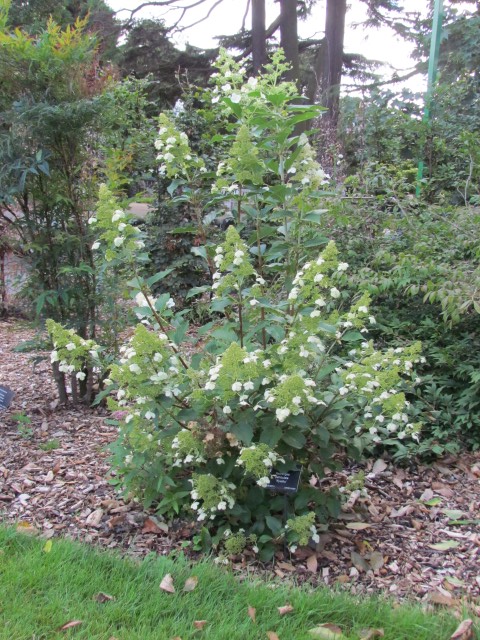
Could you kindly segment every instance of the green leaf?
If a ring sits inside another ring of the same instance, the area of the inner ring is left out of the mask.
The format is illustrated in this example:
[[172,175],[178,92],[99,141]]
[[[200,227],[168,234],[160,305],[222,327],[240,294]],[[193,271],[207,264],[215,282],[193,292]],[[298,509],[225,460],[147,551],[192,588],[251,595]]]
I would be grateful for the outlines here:
[[178,345],[182,343],[184,339],[190,325],[189,325],[188,321],[181,321],[173,334],[170,334],[170,338]]
[[271,325],[266,327],[266,330],[267,334],[271,336],[276,342],[280,342],[284,337],[285,336],[285,332],[283,328],[277,325]]
[[291,429],[282,434],[282,440],[290,446],[296,449],[302,449],[305,444],[306,439],[303,433],[298,429]]
[[167,232],[172,235],[181,234],[191,234],[196,235],[198,232],[198,227],[195,225],[186,225],[188,226],[176,227],[172,229]]
[[282,531],[283,527],[282,522],[278,519],[272,516],[266,516],[265,521],[268,527],[274,536],[278,536]]
[[248,445],[252,442],[253,436],[253,425],[246,421],[235,424],[232,424],[229,428],[232,433],[244,444]]
[[195,246],[191,248],[191,253],[196,256],[202,257],[203,259],[207,260],[207,256],[206,247],[204,246]]
[[[303,216],[303,220],[306,221],[312,222],[318,224],[323,224],[323,215],[324,213],[328,213],[328,210],[314,210]],[[327,241],[326,237],[321,239]]]
[[185,180],[181,179],[174,179],[167,188],[167,192],[168,192],[170,196],[172,196],[176,189],[183,184],[185,184]]
[[189,299],[195,296],[203,293],[210,290],[211,288],[210,286],[206,285],[202,286],[199,286],[191,288],[188,292],[185,298],[185,299]]
[[228,327],[222,327],[217,329],[211,333],[211,336],[219,340],[229,343],[236,342],[238,338],[237,334],[233,330]]
[[260,442],[268,445],[273,448],[277,445],[282,436],[282,431],[281,427],[275,424],[265,425],[261,430],[260,437]]
[[435,497],[431,499],[423,502],[426,506],[437,506],[442,503],[442,498],[438,497]]
[[457,521],[461,519],[463,514],[463,511],[459,510],[449,509],[443,509],[442,511],[449,519]]
[[348,342],[364,341],[364,336],[358,331],[348,331],[342,338],[343,341]]
[[173,267],[168,269],[164,270],[157,273],[147,279],[146,281],[149,287],[150,287],[157,282],[161,280],[174,271]]

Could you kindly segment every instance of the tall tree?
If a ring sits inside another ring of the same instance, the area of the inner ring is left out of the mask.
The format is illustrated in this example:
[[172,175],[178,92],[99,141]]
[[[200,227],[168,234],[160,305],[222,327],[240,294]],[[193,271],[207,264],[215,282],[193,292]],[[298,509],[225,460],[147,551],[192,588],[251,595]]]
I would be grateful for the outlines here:
[[266,35],[266,19],[265,0],[252,0],[252,62],[254,75],[257,75],[261,71],[267,60]]
[[327,117],[331,127],[336,127],[338,119],[341,77],[342,77],[345,24],[347,8],[347,0],[327,0],[326,7],[325,32],[325,37],[323,47],[321,82],[321,90],[322,104],[328,108]]
[[286,75],[288,80],[294,81],[298,82],[299,76],[299,59],[298,36],[298,31],[297,0],[280,0],[280,44],[284,51],[286,58],[291,65],[291,69]]

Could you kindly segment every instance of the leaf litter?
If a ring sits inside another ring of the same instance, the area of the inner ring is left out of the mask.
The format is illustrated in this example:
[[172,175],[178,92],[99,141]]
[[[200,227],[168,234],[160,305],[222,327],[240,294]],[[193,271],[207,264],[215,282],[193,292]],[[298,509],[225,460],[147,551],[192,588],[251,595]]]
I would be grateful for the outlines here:
[[[313,478],[310,484],[321,490],[345,488],[359,471],[366,473],[365,492],[358,492],[344,504],[340,515],[321,536],[319,544],[297,549],[294,554],[278,550],[271,574],[296,584],[304,582],[336,585],[355,594],[387,592],[396,599],[413,598],[428,603],[429,594],[452,592],[457,603],[480,597],[480,536],[478,532],[480,457],[478,453],[449,456],[430,466],[412,462],[408,469],[397,467],[385,458],[360,465],[348,465],[340,472],[327,471],[325,478]],[[174,550],[186,551],[184,543],[196,534],[195,524],[178,519],[167,523],[150,511],[144,511],[138,503],[122,499],[108,481],[109,466],[107,446],[117,438],[117,427],[106,422],[110,415],[103,407],[93,410],[83,405],[63,407],[59,405],[51,376],[49,359],[32,364],[32,354],[12,352],[16,345],[33,337],[33,332],[18,322],[2,321],[0,325],[0,383],[9,386],[16,394],[9,409],[0,414],[2,449],[0,453],[0,505],[5,521],[15,524],[17,531],[49,539],[61,535],[108,548],[116,548],[136,557],[143,557],[152,552],[164,555]],[[242,573],[255,571],[255,555],[247,550],[241,560],[233,562],[233,569]],[[31,435],[22,434],[14,417],[15,413],[30,417]]]

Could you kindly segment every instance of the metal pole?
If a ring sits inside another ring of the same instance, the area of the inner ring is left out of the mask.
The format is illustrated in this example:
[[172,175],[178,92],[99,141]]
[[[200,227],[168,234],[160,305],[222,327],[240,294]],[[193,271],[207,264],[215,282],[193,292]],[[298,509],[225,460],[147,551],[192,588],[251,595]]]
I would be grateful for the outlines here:
[[[442,31],[443,9],[443,0],[435,0],[429,61],[427,90],[425,98],[425,103],[423,121],[427,126],[430,121],[430,112],[432,93],[437,74],[440,45]],[[421,186],[423,177],[424,165],[423,158],[419,160],[417,178],[416,194],[418,198],[421,193]]]

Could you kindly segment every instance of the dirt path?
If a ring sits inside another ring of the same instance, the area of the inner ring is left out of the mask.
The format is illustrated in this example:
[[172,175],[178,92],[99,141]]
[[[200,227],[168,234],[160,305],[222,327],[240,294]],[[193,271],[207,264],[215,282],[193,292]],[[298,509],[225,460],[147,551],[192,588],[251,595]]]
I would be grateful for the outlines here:
[[[321,538],[316,548],[299,549],[293,557],[278,557],[273,572],[282,579],[311,580],[331,585],[340,583],[354,594],[383,591],[397,598],[414,597],[441,606],[459,606],[465,597],[476,606],[480,605],[480,455],[466,455],[459,459],[445,459],[430,467],[416,466],[407,470],[379,461],[366,464],[366,495],[352,494],[340,517]],[[16,394],[9,409],[0,413],[0,511],[2,520],[47,536],[66,535],[105,547],[126,549],[131,554],[142,556],[148,552],[167,553],[192,536],[192,526],[181,522],[159,527],[136,503],[123,501],[106,479],[109,470],[107,445],[116,438],[116,428],[104,423],[107,416],[84,407],[66,409],[58,407],[48,359],[34,364],[31,359],[39,354],[13,352],[13,348],[22,341],[32,338],[32,331],[15,322],[0,322],[0,384],[10,387]],[[346,486],[359,467],[327,476],[322,485]],[[234,566],[241,571],[254,559],[247,557],[236,559]],[[256,569],[271,576],[272,567]],[[27,416],[30,422],[22,423],[22,416]]]

